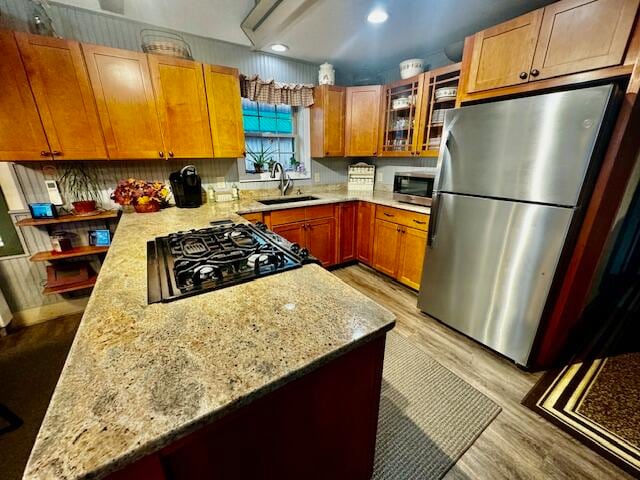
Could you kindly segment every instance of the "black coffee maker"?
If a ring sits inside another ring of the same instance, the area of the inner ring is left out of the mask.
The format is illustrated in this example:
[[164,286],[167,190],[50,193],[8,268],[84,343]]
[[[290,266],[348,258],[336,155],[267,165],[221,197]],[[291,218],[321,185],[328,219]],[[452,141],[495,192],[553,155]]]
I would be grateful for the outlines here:
[[171,173],[169,178],[177,208],[194,208],[202,205],[201,179],[196,170],[195,165],[187,165],[177,172]]

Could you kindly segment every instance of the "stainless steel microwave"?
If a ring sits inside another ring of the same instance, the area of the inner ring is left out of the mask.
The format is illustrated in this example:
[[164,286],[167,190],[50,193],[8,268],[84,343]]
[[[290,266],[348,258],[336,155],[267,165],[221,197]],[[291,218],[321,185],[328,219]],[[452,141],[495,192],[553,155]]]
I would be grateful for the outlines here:
[[431,199],[433,192],[435,178],[435,174],[424,172],[399,172],[395,174],[393,189],[393,198],[402,202],[431,206]]

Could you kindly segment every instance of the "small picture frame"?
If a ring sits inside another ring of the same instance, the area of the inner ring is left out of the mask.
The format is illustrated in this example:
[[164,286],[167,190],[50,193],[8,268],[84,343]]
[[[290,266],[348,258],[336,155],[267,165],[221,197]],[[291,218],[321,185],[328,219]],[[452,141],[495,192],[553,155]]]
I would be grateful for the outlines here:
[[111,242],[111,234],[110,230],[106,229],[98,229],[89,231],[89,244],[92,246],[110,246]]
[[33,219],[48,219],[57,218],[58,216],[57,210],[54,204],[50,203],[31,203],[28,205]]

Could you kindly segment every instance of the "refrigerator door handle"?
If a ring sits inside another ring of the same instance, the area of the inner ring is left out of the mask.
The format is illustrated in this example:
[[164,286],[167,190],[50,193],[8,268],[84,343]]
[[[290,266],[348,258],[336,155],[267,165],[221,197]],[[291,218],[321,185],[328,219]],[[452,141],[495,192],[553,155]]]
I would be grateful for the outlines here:
[[[439,197],[440,197],[438,190],[434,190],[432,197],[431,211],[430,212],[427,239],[427,247],[431,246],[436,236],[437,226],[437,219],[440,201]],[[441,146],[440,157],[442,161],[440,163],[440,169],[438,173],[438,187],[439,189],[440,180],[443,176],[445,164],[444,157],[445,153],[449,151],[449,141],[451,137],[451,129],[456,122],[456,119],[454,119],[445,133],[445,137]]]
[[427,244],[428,247],[431,247],[436,235],[437,215],[438,210],[440,202],[439,195],[437,192],[434,192],[432,198],[431,212],[430,212],[428,229]]

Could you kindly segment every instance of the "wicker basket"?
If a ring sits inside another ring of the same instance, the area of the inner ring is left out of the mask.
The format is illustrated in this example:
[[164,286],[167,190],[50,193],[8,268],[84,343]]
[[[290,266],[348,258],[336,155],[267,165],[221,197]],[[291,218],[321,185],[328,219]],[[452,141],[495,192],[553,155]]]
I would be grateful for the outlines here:
[[143,52],[147,53],[165,55],[187,59],[193,59],[190,45],[179,35],[174,33],[151,29],[143,29],[141,32],[141,45]]

